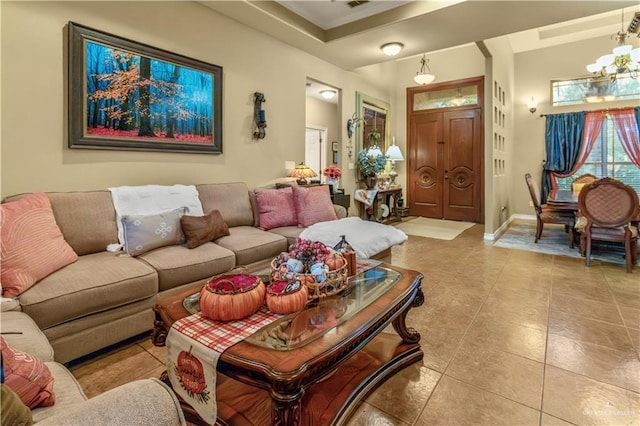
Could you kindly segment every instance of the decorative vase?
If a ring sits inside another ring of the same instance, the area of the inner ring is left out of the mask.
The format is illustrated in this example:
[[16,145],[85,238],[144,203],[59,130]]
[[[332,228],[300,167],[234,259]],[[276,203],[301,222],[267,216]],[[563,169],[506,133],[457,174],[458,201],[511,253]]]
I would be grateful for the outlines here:
[[333,190],[333,193],[337,193],[338,189],[339,183],[338,179],[331,178],[327,178],[327,184],[332,186]]
[[365,179],[365,183],[367,187],[367,189],[374,189],[376,186],[377,181],[377,177],[375,176],[366,176]]

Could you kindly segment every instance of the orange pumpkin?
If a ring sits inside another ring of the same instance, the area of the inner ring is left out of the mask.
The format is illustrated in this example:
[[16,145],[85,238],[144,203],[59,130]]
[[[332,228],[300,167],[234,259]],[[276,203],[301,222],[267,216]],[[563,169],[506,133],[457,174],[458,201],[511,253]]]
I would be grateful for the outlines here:
[[300,285],[299,290],[289,293],[284,293],[284,289],[288,283],[287,281],[273,282],[267,289],[266,294],[266,304],[270,311],[277,314],[288,314],[302,310],[306,304],[308,299],[308,291],[305,285]]
[[333,252],[327,256],[324,263],[327,265],[330,271],[334,271],[338,269],[339,269],[345,265],[345,260],[343,256],[337,253]]
[[260,278],[254,275],[238,274],[231,274],[214,277],[208,282],[204,286],[200,294],[199,302],[202,314],[206,317],[218,321],[229,321],[243,319],[253,314],[263,305],[266,291],[264,284]]

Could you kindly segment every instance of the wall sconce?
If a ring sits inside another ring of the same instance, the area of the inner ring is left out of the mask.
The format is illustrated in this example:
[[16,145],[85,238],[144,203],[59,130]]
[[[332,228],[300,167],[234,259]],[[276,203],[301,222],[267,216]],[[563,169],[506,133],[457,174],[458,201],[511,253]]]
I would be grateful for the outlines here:
[[347,133],[349,141],[347,148],[348,152],[348,156],[351,160],[353,154],[352,138],[356,127],[357,127],[362,123],[366,125],[366,121],[362,118],[356,117],[356,113],[354,113],[351,118],[347,120]]
[[535,113],[537,109],[537,102],[534,97],[531,97],[531,99],[528,103],[528,107],[531,114]]
[[262,103],[266,101],[263,94],[255,91],[254,96],[254,120],[257,130],[253,132],[253,137],[256,139],[263,139],[266,135],[265,127],[267,127],[266,118],[266,112],[262,108]]

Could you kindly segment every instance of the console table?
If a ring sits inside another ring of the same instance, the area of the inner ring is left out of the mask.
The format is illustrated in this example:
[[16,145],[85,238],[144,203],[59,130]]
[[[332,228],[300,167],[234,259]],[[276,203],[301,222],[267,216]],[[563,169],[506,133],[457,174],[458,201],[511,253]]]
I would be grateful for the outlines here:
[[401,217],[399,213],[398,205],[398,201],[402,196],[402,188],[400,187],[394,188],[382,189],[378,190],[371,206],[367,207],[361,202],[358,203],[360,219],[375,221],[386,224],[402,221]]

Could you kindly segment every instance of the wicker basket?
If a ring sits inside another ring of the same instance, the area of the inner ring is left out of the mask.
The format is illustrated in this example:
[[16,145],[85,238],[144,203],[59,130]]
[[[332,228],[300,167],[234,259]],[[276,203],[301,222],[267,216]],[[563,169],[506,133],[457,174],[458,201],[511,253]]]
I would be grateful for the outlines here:
[[[347,277],[348,267],[346,259],[340,253],[333,253],[332,255],[341,260],[337,263],[343,265],[324,273],[325,278],[322,282],[317,282],[317,274],[305,273],[294,274],[299,281],[308,289],[308,299],[312,300],[337,294],[345,288],[347,284]],[[273,259],[271,263],[272,271],[272,276],[274,281],[290,279],[291,277],[281,271],[277,264],[277,259]]]
[[243,319],[255,313],[264,303],[266,289],[264,284],[260,278],[254,275],[242,274],[224,274],[213,277],[204,285],[200,295],[199,303],[202,314],[208,318],[218,321],[229,321]]
[[296,289],[286,293],[286,287],[292,283],[289,281],[276,281],[267,287],[266,292],[266,305],[271,312],[279,314],[288,314],[302,310],[305,306],[308,300],[308,291],[306,286],[301,285]]

